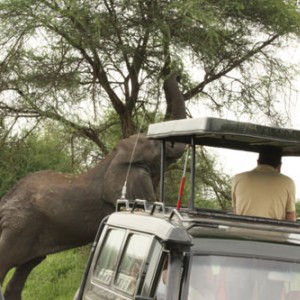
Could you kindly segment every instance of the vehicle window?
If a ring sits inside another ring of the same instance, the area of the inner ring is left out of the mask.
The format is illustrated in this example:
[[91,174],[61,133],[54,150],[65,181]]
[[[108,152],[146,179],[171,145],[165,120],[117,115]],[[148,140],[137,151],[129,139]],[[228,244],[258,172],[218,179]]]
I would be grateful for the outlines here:
[[135,292],[138,278],[143,264],[147,256],[150,245],[151,238],[148,236],[133,234],[128,238],[125,250],[123,254],[122,259],[119,266],[115,280],[115,286],[121,290],[131,295]]
[[274,300],[291,299],[299,299],[300,292],[300,265],[297,263],[258,259],[254,258],[227,257],[223,256],[194,256],[191,269],[189,291],[188,300],[209,300],[213,299],[248,300],[270,299]]
[[167,269],[169,257],[166,254],[160,271],[159,279],[156,292],[156,298],[157,300],[161,300],[165,299],[166,292],[167,274]]
[[158,283],[161,279],[162,268],[166,259],[166,253],[163,253],[163,248],[160,242],[155,239],[154,238],[153,246],[152,244],[151,252],[148,263],[148,268],[147,273],[145,277],[143,288],[141,294],[143,296],[154,296],[155,294],[155,288],[158,284]]
[[96,263],[93,275],[96,279],[100,280],[103,283],[109,285],[112,279],[113,272],[116,267],[118,256],[121,250],[120,250],[122,245],[125,234],[124,230],[113,230],[108,231],[103,247],[99,256]]

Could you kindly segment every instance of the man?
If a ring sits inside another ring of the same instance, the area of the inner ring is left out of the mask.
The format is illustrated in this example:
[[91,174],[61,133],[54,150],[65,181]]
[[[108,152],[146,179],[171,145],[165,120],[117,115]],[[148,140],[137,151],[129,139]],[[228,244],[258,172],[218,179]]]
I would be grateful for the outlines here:
[[282,151],[280,148],[273,146],[263,146],[259,154],[258,163],[256,168],[250,171],[238,174],[233,177],[232,186],[232,203],[235,214],[263,217],[272,218],[280,220],[296,221],[295,196],[295,185],[292,179],[280,173],[281,167],[281,161]]

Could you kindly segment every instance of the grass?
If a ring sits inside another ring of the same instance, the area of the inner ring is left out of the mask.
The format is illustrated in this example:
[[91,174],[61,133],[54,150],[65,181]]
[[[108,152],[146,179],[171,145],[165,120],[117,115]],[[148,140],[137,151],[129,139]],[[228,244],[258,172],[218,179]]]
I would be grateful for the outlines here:
[[[90,246],[70,250],[48,256],[44,261],[33,270],[25,284],[22,295],[22,300],[72,300],[78,288],[79,288],[89,254]],[[10,272],[8,278],[14,273]]]

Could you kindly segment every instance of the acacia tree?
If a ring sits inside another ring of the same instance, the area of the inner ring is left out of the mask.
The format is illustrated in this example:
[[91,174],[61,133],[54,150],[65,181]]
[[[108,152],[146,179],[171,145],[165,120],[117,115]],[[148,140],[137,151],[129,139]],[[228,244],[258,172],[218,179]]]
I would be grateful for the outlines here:
[[161,98],[161,83],[171,69],[180,68],[185,99],[195,99],[195,104],[206,104],[215,109],[230,109],[239,114],[260,111],[278,122],[282,121],[274,108],[279,99],[274,96],[289,78],[290,67],[280,62],[274,51],[282,46],[287,38],[298,37],[300,25],[300,13],[295,1],[289,0],[196,0],[102,0],[0,0],[0,36],[1,56],[0,111],[2,120],[8,117],[24,118],[39,121],[50,119],[63,124],[77,134],[93,141],[106,154],[107,148],[101,134],[110,127],[116,125],[116,120],[103,122],[101,118],[104,111],[113,108],[117,115],[123,138],[136,131],[136,114],[142,110],[155,111]]

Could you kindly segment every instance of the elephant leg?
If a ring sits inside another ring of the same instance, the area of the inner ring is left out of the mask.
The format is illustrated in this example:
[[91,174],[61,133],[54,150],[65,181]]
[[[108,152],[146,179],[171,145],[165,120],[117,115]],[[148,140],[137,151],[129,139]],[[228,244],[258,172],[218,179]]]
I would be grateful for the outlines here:
[[24,261],[28,261],[31,253],[25,248],[33,244],[32,239],[27,242],[22,239],[20,243],[16,239],[19,233],[14,230],[9,230],[3,231],[2,229],[0,237],[0,284],[2,285],[9,270],[15,267],[15,266],[22,265]]
[[21,300],[21,296],[22,290],[29,275],[33,268],[35,267],[43,261],[46,257],[46,256],[42,257],[35,258],[17,267],[12,277],[6,287],[5,291],[4,296],[6,300]]
[[1,235],[0,236],[0,284],[2,287],[5,278],[8,272],[13,266],[11,263],[10,258],[11,258],[8,253],[10,253],[9,249],[4,242],[4,234],[3,234]]

